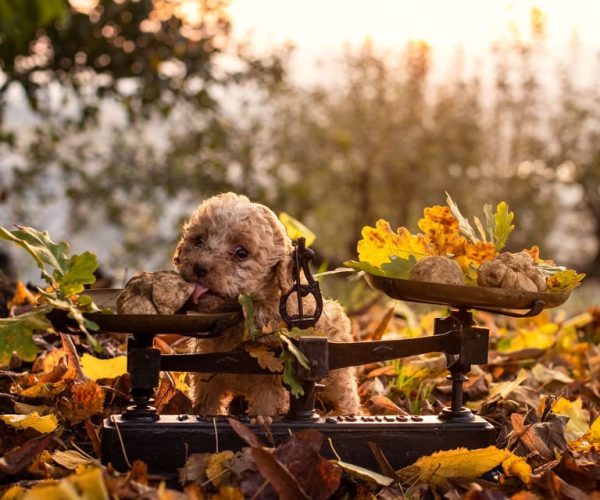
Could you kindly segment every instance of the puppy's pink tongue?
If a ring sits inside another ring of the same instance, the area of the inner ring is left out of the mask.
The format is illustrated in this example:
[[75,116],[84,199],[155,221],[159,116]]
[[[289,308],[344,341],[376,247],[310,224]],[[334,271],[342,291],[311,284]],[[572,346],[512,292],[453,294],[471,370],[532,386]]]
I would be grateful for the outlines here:
[[192,299],[193,303],[197,303],[198,299],[204,294],[210,290],[205,286],[199,283],[195,283],[195,288],[192,295]]

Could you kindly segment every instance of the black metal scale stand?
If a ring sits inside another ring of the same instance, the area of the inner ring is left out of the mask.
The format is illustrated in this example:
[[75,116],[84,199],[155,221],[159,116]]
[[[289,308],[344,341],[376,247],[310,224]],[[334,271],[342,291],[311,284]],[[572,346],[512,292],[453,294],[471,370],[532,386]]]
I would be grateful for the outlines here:
[[[289,438],[290,432],[316,428],[331,440],[336,451],[344,461],[378,470],[377,463],[368,446],[368,441],[376,442],[392,466],[396,469],[414,462],[418,457],[440,450],[460,447],[475,448],[486,447],[494,442],[496,433],[492,425],[463,406],[463,385],[472,364],[486,364],[488,349],[488,329],[475,326],[471,312],[465,307],[450,311],[449,316],[435,320],[434,335],[412,339],[345,343],[328,342],[325,337],[303,336],[295,343],[310,361],[310,369],[299,368],[298,375],[303,382],[304,396],[292,398],[289,413],[276,421],[267,429],[251,424],[248,417],[240,418],[268,443],[277,443]],[[150,403],[161,371],[182,371],[267,374],[273,373],[259,367],[256,361],[242,349],[218,353],[161,355],[160,351],[152,347],[153,333],[138,332],[133,334],[128,345],[128,370],[131,375],[133,404],[124,413],[105,420],[102,431],[102,461],[122,470],[127,469],[127,460],[142,459],[153,473],[174,473],[190,454],[228,449],[236,450],[246,445],[230,427],[225,416],[195,415],[158,415]],[[410,416],[381,415],[373,416],[348,415],[320,417],[315,410],[315,398],[320,382],[330,370],[411,356],[430,352],[446,353],[452,384],[451,404],[438,415]],[[300,238],[295,247],[294,288],[281,299],[281,315],[289,327],[307,328],[315,325],[322,311],[322,300],[318,284],[311,275],[308,265],[313,255]],[[301,299],[309,295],[314,296],[316,307],[312,314],[305,313]],[[289,315],[287,303],[294,299],[298,301],[296,315]],[[321,453],[334,458],[327,443]]]

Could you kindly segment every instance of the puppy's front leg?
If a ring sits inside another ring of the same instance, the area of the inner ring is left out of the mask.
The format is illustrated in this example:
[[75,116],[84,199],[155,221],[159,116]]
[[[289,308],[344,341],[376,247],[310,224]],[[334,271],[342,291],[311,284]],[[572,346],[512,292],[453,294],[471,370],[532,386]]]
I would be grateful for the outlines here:
[[249,376],[244,378],[244,390],[242,392],[248,402],[248,415],[268,416],[272,417],[286,412],[289,407],[289,393],[283,388],[280,376],[262,375]]
[[355,368],[347,368],[332,370],[324,382],[324,390],[317,396],[321,401],[336,414],[355,414],[360,413],[360,399],[358,395],[357,381],[355,374]]
[[217,374],[210,381],[204,381],[203,378],[207,378],[211,374],[195,374],[191,375],[191,381],[190,396],[194,404],[193,410],[196,414],[203,415],[221,415],[227,413],[227,400],[225,390],[228,386],[221,380],[223,377]]

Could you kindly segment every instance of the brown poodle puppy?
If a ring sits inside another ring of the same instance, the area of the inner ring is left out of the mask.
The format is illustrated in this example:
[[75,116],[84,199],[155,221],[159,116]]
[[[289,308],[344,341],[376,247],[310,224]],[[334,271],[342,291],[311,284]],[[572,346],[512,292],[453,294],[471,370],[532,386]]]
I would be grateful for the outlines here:
[[[183,234],[174,255],[174,265],[184,280],[195,285],[192,299],[198,311],[221,311],[236,308],[239,294],[253,294],[256,325],[259,329],[280,323],[279,304],[281,295],[291,288],[292,244],[282,224],[270,209],[235,193],[227,193],[209,198],[198,207],[183,228]],[[234,396],[242,396],[249,402],[248,414],[255,415],[273,416],[287,411],[289,404],[288,392],[284,389],[280,375],[212,374],[193,373],[191,390],[195,411],[201,414],[210,415],[226,413],[230,402]],[[336,413],[358,413],[360,405],[354,368],[333,370],[324,381],[325,387],[319,397],[326,407]],[[351,343],[350,322],[338,303],[326,299],[316,330],[332,341]],[[226,330],[219,338],[196,340],[194,348],[197,352],[214,352],[231,350],[239,346],[243,335],[243,325],[238,325]]]

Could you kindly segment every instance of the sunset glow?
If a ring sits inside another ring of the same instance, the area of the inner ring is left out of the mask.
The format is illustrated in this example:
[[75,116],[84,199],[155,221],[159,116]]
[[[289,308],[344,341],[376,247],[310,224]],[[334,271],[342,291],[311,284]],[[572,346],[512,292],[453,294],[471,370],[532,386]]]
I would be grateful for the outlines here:
[[536,9],[545,17],[548,42],[564,45],[576,34],[583,45],[600,46],[600,32],[597,28],[597,20],[600,15],[600,3],[580,0],[567,1],[555,0],[421,0],[417,2],[404,0],[374,0],[367,2],[356,0],[306,0],[302,2],[275,0],[233,0],[229,8],[237,34],[252,31],[254,40],[264,45],[291,40],[302,48],[324,49],[338,47],[344,42],[359,43],[369,36],[378,46],[393,47],[402,46],[409,39],[424,39],[437,50],[461,46],[473,51],[486,49],[491,42],[516,30],[524,37],[529,35],[532,9]]

